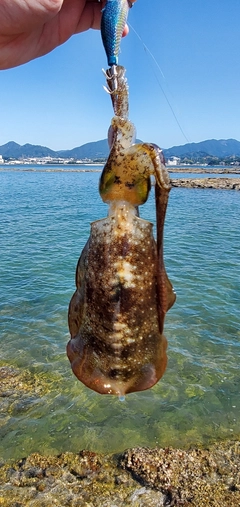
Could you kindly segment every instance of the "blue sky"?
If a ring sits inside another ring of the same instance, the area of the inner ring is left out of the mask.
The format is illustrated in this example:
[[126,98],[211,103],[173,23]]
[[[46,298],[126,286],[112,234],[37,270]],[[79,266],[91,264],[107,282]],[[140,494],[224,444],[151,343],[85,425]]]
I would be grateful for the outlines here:
[[[240,0],[180,0],[138,0],[129,13],[130,33],[122,42],[119,64],[126,66],[130,92],[130,118],[136,126],[138,137],[144,141],[156,143],[163,148],[208,139],[223,139],[234,138],[240,140],[240,35],[239,30]],[[99,32],[91,30],[75,36],[62,46],[45,56],[20,67],[0,72],[0,94],[1,98],[0,119],[0,145],[10,141],[43,145],[55,149],[70,149],[88,142],[106,138],[112,114],[110,99],[103,89],[104,79],[101,69],[106,67],[106,59]]]

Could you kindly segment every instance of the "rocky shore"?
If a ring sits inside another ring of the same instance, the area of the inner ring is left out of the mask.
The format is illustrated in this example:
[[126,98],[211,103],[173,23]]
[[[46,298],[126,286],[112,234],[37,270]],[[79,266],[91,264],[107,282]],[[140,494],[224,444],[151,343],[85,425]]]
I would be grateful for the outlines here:
[[[6,461],[0,458],[0,507],[121,507],[125,506],[140,507],[235,507],[240,504],[240,441],[229,441],[212,444],[208,449],[198,448],[184,449],[164,448],[133,448],[116,455],[103,455],[88,451],[80,450],[76,453],[65,452],[61,454],[48,456],[37,454],[33,454],[14,461]],[[0,368],[0,412],[3,417],[10,412],[12,405],[26,399],[31,394],[43,395],[47,386],[30,372],[22,372],[15,367],[4,366]]]
[[158,448],[153,449],[143,448],[130,449],[120,455],[99,455],[89,451],[81,451],[77,453],[64,453],[57,456],[45,456],[33,454],[13,463],[1,463],[0,472],[0,505],[6,507],[118,507],[128,506],[137,507],[165,507],[169,506],[196,507],[235,507],[240,504],[240,442],[217,443],[209,449],[198,449],[184,450],[168,448],[164,449]]
[[217,178],[187,178],[171,179],[172,187],[198,188],[205,188],[223,190],[235,190],[240,191],[240,178],[228,178],[220,177],[222,178],[215,177]]

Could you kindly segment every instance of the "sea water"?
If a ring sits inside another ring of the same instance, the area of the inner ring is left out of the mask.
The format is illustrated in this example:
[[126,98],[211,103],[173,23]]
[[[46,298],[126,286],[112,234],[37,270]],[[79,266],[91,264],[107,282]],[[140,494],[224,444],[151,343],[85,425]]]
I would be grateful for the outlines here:
[[[127,395],[122,404],[117,397],[97,394],[84,386],[73,375],[65,351],[69,336],[67,324],[68,305],[75,288],[74,280],[76,263],[89,234],[90,222],[106,216],[108,207],[102,203],[98,193],[99,174],[89,172],[37,171],[8,170],[0,172],[0,365],[11,365],[23,371],[29,371],[48,387],[42,397],[36,393],[23,402],[13,404],[10,410],[0,413],[0,455],[5,458],[21,457],[31,452],[56,453],[86,449],[102,452],[117,452],[131,446],[172,446],[207,445],[210,441],[240,436],[240,405],[239,401],[240,381],[239,361],[240,353],[240,194],[234,191],[176,188],[171,190],[165,226],[165,262],[167,271],[177,293],[177,301],[166,317],[165,332],[168,342],[168,367],[161,381],[153,389]],[[141,216],[155,222],[154,199],[152,195],[141,211]]]

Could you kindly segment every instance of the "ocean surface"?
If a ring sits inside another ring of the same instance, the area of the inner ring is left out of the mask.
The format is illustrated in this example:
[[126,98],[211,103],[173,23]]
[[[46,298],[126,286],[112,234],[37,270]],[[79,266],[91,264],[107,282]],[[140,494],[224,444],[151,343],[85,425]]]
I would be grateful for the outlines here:
[[[177,301],[167,315],[164,331],[168,340],[168,366],[163,378],[156,386],[148,391],[127,395],[124,402],[113,396],[102,396],[86,388],[73,375],[65,351],[68,339],[67,314],[69,301],[75,289],[74,280],[77,260],[88,237],[90,222],[107,215],[107,206],[102,203],[98,193],[99,173],[53,170],[22,170],[8,167],[0,173],[0,365],[12,365],[37,376],[48,387],[43,396],[35,395],[12,405],[11,410],[0,413],[0,455],[4,458],[19,458],[32,452],[53,453],[86,449],[102,452],[117,452],[131,446],[175,446],[206,445],[215,440],[240,437],[240,228],[240,192],[220,190],[173,188],[170,194],[165,230],[165,262],[168,274],[177,292]],[[155,222],[154,200],[152,195],[140,211],[142,217]]]

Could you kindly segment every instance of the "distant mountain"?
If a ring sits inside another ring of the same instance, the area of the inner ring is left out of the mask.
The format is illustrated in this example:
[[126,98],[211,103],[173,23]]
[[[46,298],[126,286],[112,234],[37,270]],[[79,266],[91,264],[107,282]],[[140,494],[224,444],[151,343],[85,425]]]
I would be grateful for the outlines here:
[[213,140],[208,140],[197,143],[190,143],[183,145],[179,146],[175,146],[171,148],[164,150],[164,154],[167,159],[173,156],[180,157],[188,156],[197,154],[214,156],[221,158],[232,156],[240,156],[240,142],[236,140],[232,139],[224,140],[219,140],[211,139]]
[[0,154],[5,158],[14,158],[18,159],[22,157],[39,157],[52,156],[52,157],[56,156],[54,151],[46,147],[41,146],[37,145],[26,144],[22,146],[12,141],[0,146]]
[[[45,157],[55,157],[81,159],[88,158],[92,160],[96,159],[107,158],[109,151],[107,139],[103,139],[95,142],[91,142],[69,150],[65,150],[55,151],[43,146],[27,144],[22,146],[12,141],[0,146],[0,154],[5,158],[14,158],[18,159],[22,158]],[[234,156],[239,157],[240,155],[240,142],[234,139],[222,140],[211,139],[197,143],[189,143],[184,145],[178,146],[163,150],[166,158],[167,159],[173,156],[180,157],[188,157],[211,156],[221,158]],[[135,142],[141,142],[139,139]]]
[[[19,159],[21,158],[44,157],[50,156],[51,157],[72,158],[77,159],[83,159],[87,158],[92,159],[107,158],[109,152],[109,148],[107,139],[94,142],[90,142],[70,150],[66,150],[54,151],[48,148],[37,145],[26,144],[22,146],[12,141],[0,146],[0,154],[5,158],[14,158]],[[141,140],[136,140],[136,142],[141,142]]]
[[109,153],[109,148],[107,139],[103,139],[105,140],[101,140],[94,142],[90,142],[83,145],[79,147],[74,148],[71,150],[58,151],[58,156],[65,158],[72,158],[79,159],[90,158],[88,159],[106,158]]

